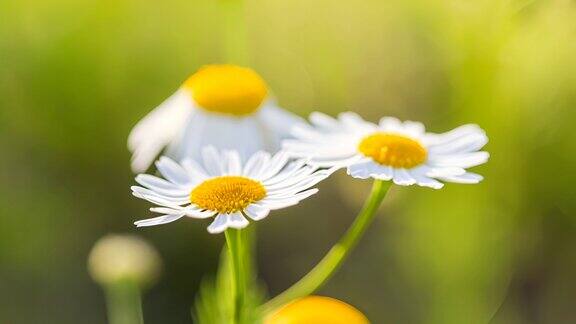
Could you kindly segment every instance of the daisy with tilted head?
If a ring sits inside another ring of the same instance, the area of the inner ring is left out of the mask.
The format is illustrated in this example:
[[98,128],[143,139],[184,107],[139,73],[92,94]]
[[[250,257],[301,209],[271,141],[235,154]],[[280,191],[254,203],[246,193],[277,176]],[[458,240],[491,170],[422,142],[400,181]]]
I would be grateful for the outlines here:
[[465,169],[485,163],[489,157],[489,153],[479,150],[487,143],[488,139],[484,131],[475,124],[464,125],[442,134],[427,133],[422,123],[410,121],[401,121],[392,117],[382,118],[378,124],[367,122],[354,113],[348,112],[340,114],[336,119],[317,112],[310,115],[311,125],[297,125],[292,132],[294,139],[284,141],[283,148],[293,157],[306,159],[308,164],[317,167],[346,168],[349,175],[356,178],[365,179],[370,178],[374,179],[372,190],[367,198],[363,207],[347,231],[340,240],[312,270],[299,281],[263,306],[264,311],[270,312],[294,300],[314,293],[334,274],[358,242],[374,218],[392,183],[404,186],[416,185],[440,189],[444,184],[439,181],[465,183],[479,183],[483,177]]
[[186,80],[177,91],[136,125],[129,136],[128,145],[133,154],[131,165],[134,172],[144,172],[165,147],[167,155],[177,160],[185,158],[199,158],[201,149],[210,145],[220,149],[233,149],[238,151],[243,159],[260,150],[277,151],[280,140],[286,136],[293,125],[302,121],[298,117],[280,108],[271,96],[264,80],[253,69],[232,65],[208,65],[201,68]]
[[319,191],[312,187],[330,175],[333,170],[318,170],[314,167],[305,165],[304,161],[289,161],[288,155],[281,151],[272,156],[268,153],[260,151],[251,156],[243,166],[238,151],[219,151],[210,146],[202,151],[202,165],[191,159],[186,159],[180,164],[166,157],[160,158],[156,165],[164,179],[146,174],[137,175],[136,180],[141,186],[132,186],[133,196],[150,201],[158,206],[149,210],[163,215],[135,222],[137,226],[151,226],[173,222],[185,216],[199,219],[215,217],[213,221],[208,227],[209,233],[220,233],[229,228],[240,229],[249,225],[249,220],[258,221],[266,217],[270,211],[294,205]]
[[390,180],[399,185],[417,185],[438,189],[444,187],[441,181],[463,183],[477,183],[482,180],[482,176],[466,171],[466,169],[486,162],[489,156],[487,152],[479,151],[488,141],[486,134],[479,126],[471,124],[464,125],[443,134],[427,133],[423,124],[412,121],[401,121],[392,117],[383,117],[377,125],[366,121],[354,113],[348,112],[340,114],[337,119],[315,111],[310,117],[311,125],[297,125],[291,134],[297,139],[285,141],[283,147],[294,157],[307,158],[311,165],[322,167],[346,167],[349,175],[362,179],[371,178],[381,180]]

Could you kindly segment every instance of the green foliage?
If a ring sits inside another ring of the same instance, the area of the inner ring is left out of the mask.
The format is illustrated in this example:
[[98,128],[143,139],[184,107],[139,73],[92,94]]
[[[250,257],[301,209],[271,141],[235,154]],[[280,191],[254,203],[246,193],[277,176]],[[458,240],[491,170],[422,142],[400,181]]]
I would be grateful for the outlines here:
[[[215,278],[209,277],[204,278],[202,282],[195,302],[193,314],[194,322],[200,324],[221,324],[234,323],[234,291],[233,278],[230,263],[230,257],[226,249],[223,249],[219,268]],[[239,324],[257,324],[261,322],[260,315],[257,311],[257,307],[262,304],[264,297],[263,291],[256,282],[252,280],[246,299]]]

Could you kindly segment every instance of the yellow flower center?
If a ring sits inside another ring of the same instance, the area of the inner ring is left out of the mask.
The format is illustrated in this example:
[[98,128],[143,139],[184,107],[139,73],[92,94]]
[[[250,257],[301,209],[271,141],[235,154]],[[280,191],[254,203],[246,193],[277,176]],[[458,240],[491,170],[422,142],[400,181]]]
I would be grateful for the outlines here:
[[208,65],[201,68],[184,82],[183,87],[189,90],[195,102],[202,108],[208,111],[213,112],[242,116],[250,114],[256,111],[260,106],[266,97],[268,92],[266,84],[262,78],[254,71],[248,68],[232,65]]
[[229,213],[241,211],[249,205],[262,199],[266,196],[266,190],[260,182],[239,176],[222,176],[206,180],[191,191],[190,198],[191,202],[201,208],[214,211],[221,213]]
[[306,323],[321,324],[368,324],[370,323],[364,314],[352,306],[341,301],[332,298],[319,296],[310,296],[295,301],[286,305],[275,312],[267,316],[264,322],[266,324],[302,324]]
[[427,157],[427,150],[417,141],[401,135],[378,132],[365,137],[359,144],[358,149],[364,155],[371,158],[380,164],[397,168],[412,168],[424,162]]

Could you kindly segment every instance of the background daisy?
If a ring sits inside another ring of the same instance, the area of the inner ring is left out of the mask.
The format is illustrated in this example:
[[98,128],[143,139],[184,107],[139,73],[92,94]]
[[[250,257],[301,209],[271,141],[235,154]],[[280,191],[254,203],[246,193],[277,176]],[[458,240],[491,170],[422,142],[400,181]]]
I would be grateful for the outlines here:
[[479,151],[488,141],[485,132],[476,125],[465,125],[443,134],[426,133],[423,123],[408,121],[402,122],[394,117],[383,117],[377,125],[366,121],[356,114],[349,112],[343,113],[336,119],[322,113],[316,112],[310,115],[312,126],[300,125],[295,127],[292,133],[296,139],[285,141],[283,146],[293,157],[306,158],[311,165],[322,167],[346,167],[349,175],[360,179],[372,178],[382,180],[392,180],[399,185],[411,185],[415,184],[436,189],[442,188],[444,184],[436,180],[461,183],[477,183],[482,180],[482,176],[466,171],[466,169],[486,162],[489,156],[487,152]]
[[219,151],[209,146],[202,151],[203,166],[188,158],[179,164],[164,156],[155,164],[164,179],[143,173],[136,177],[136,181],[143,186],[132,186],[133,196],[150,201],[158,206],[149,210],[163,215],[135,222],[137,226],[151,226],[173,222],[185,216],[199,219],[215,217],[207,229],[211,233],[220,233],[229,228],[243,228],[249,225],[247,217],[255,221],[265,218],[271,210],[279,209],[294,205],[319,191],[310,188],[330,175],[331,170],[317,170],[313,167],[305,165],[303,161],[289,162],[288,156],[284,151],[271,156],[268,152],[260,151],[251,156],[243,166],[237,151]]
[[133,152],[131,166],[135,172],[144,172],[160,152],[167,146],[167,154],[177,160],[188,157],[198,158],[202,147],[210,145],[220,149],[235,149],[244,158],[261,149],[277,151],[280,139],[286,136],[291,126],[301,121],[300,118],[280,108],[271,96],[264,80],[253,69],[232,65],[206,65],[188,78],[176,92],[139,122],[130,133],[127,146]]

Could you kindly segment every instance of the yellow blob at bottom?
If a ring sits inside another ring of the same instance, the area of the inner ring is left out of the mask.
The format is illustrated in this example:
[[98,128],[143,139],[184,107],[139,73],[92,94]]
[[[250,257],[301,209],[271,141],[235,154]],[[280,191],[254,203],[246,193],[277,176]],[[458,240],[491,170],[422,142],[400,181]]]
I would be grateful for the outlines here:
[[417,141],[401,135],[378,132],[364,138],[359,144],[358,149],[364,155],[371,158],[380,164],[397,168],[412,168],[426,161],[427,155],[427,150]]
[[275,313],[266,318],[265,324],[369,324],[369,320],[359,311],[350,305],[338,300],[329,297],[311,296],[296,301],[285,306]]
[[248,115],[256,111],[261,105],[267,95],[267,87],[265,82],[256,72],[251,69],[233,65],[208,65],[201,68],[184,82],[183,87],[190,92],[195,102],[202,108],[207,111],[241,116]]
[[241,211],[249,205],[262,199],[266,196],[266,191],[261,183],[241,176],[223,176],[211,179],[205,181],[192,190],[190,197],[191,202],[201,208],[214,211],[221,213],[229,213]]

